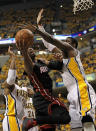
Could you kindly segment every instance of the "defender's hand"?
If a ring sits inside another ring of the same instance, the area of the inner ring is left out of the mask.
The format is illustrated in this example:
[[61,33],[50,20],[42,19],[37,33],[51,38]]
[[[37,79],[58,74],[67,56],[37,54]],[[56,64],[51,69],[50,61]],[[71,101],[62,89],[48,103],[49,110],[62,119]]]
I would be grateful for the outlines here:
[[44,16],[42,16],[44,9],[42,8],[38,14],[37,21],[37,25],[39,25],[41,21],[41,18]]
[[62,53],[55,53],[57,54],[53,54],[54,58],[57,60],[62,61],[63,60],[63,56]]
[[13,51],[12,52],[12,47],[9,46],[8,50],[8,54],[11,56],[15,57],[15,55]]

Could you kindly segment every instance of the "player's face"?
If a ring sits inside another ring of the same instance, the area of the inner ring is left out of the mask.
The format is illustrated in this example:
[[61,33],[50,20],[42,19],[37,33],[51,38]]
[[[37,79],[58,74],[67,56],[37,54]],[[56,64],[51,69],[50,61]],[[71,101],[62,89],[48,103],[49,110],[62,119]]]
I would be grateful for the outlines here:
[[70,44],[71,44],[71,39],[70,38],[66,38],[66,42]]
[[75,48],[75,43],[72,43],[72,42],[71,38],[66,38],[66,42],[70,44],[71,46]]
[[60,53],[57,53],[53,54],[53,55],[56,60],[62,61],[63,59],[63,55]]
[[29,47],[28,52],[32,60],[35,58],[35,54],[33,49],[31,47],[30,49]]

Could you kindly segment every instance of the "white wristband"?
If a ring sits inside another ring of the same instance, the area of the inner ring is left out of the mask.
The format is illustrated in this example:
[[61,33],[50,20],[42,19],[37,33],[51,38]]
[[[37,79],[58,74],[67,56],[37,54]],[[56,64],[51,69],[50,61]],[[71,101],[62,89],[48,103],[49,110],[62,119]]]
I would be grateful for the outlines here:
[[[52,44],[47,42],[47,41],[42,38],[42,40],[44,44],[45,47],[50,51],[51,51],[57,46],[52,45]],[[43,26],[42,25],[38,25],[38,27],[41,31],[45,32],[45,30]]]
[[8,73],[7,82],[9,85],[15,84],[16,74],[16,70],[9,69]]

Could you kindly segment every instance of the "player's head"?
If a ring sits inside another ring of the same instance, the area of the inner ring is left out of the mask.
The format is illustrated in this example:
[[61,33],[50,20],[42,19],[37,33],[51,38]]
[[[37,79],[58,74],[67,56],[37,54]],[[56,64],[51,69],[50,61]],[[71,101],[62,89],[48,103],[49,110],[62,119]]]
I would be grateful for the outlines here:
[[76,39],[71,37],[67,37],[66,39],[66,43],[67,41],[72,47],[77,48],[78,47],[78,43]]
[[28,53],[34,63],[35,60],[35,55],[36,57],[34,50],[32,48],[28,48]]

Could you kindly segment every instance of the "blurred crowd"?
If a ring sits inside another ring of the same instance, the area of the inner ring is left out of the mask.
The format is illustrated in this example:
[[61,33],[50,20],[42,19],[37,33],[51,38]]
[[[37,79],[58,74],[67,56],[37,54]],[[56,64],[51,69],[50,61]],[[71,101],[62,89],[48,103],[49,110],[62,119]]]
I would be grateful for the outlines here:
[[[59,33],[64,34],[68,34],[75,33],[81,31],[82,31],[91,27],[95,25],[96,21],[96,17],[95,10],[94,8],[84,12],[80,12],[75,15],[73,14],[72,9],[73,7],[69,5],[71,7],[64,6],[61,8],[55,9],[51,8],[47,8],[45,11],[44,16],[42,20],[42,24],[44,24],[46,29],[48,29],[49,32],[52,33],[52,29],[55,27],[58,29],[56,30],[60,29],[62,31]],[[6,10],[2,11],[1,9],[0,14],[0,38],[7,38],[14,37],[17,30],[19,29],[18,25],[21,24],[25,24],[29,22],[29,23],[36,24],[36,19],[37,15],[40,10],[40,8],[35,8],[19,10],[15,10],[13,8]],[[55,21],[55,26],[54,24]],[[59,22],[59,26],[58,24]]]
[[[0,30],[1,38],[8,38],[13,37],[15,36],[15,32],[19,29],[18,25],[19,27],[19,24],[25,24],[29,22],[33,23],[31,24],[36,24],[36,19],[37,15],[40,10],[40,8],[34,8],[36,9],[32,9],[26,10],[27,9],[21,10],[19,10],[15,11],[14,9],[10,9],[7,11],[1,11],[0,14],[1,19],[0,20]],[[53,14],[52,10],[49,10],[46,12],[46,16],[43,20],[44,23],[46,24],[50,24],[53,20],[53,16],[54,12]]]
[[93,52],[88,51],[82,54],[81,58],[82,62],[85,72],[85,74],[87,74],[96,73],[96,47],[93,51]]

